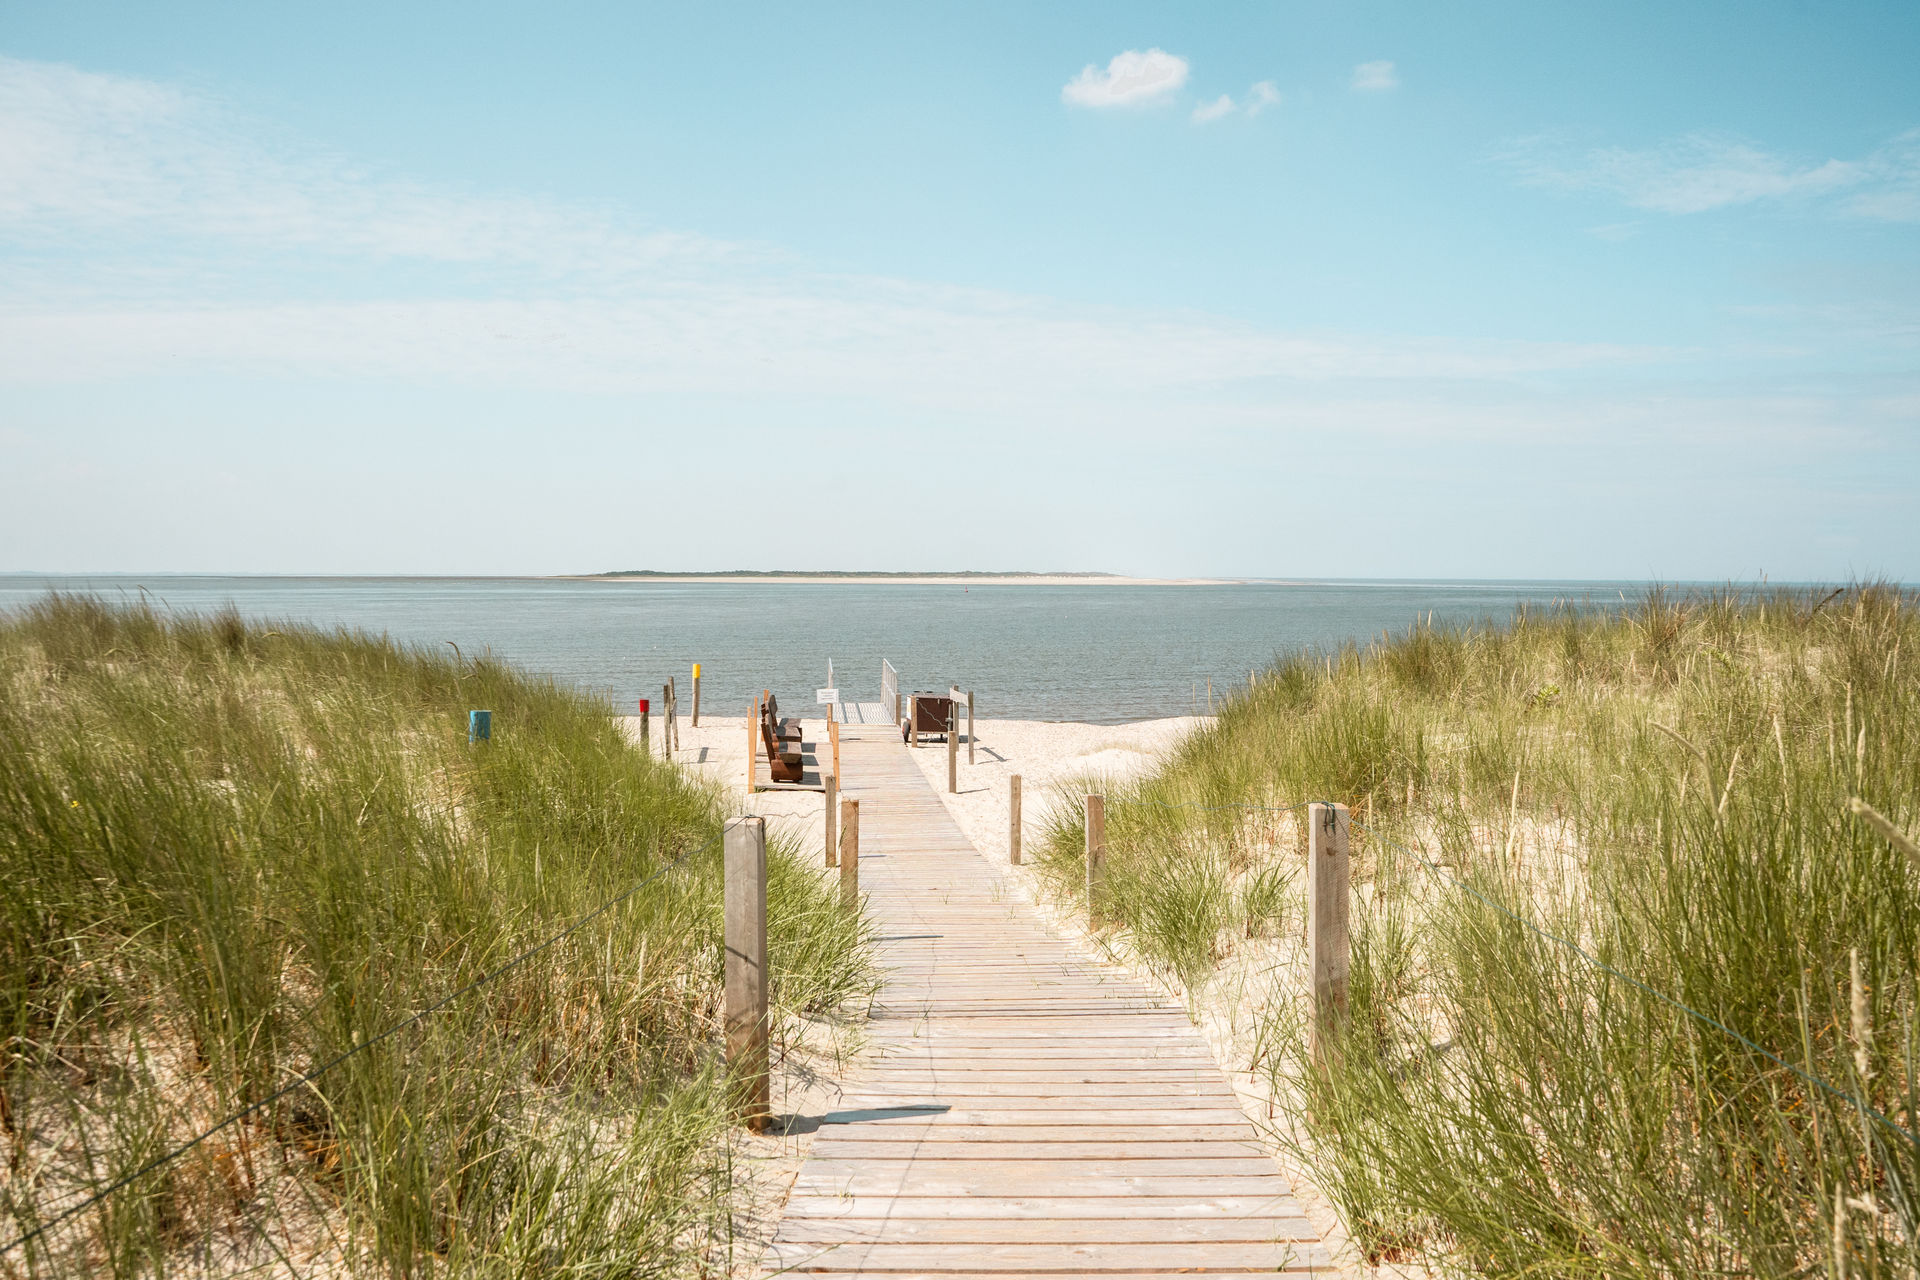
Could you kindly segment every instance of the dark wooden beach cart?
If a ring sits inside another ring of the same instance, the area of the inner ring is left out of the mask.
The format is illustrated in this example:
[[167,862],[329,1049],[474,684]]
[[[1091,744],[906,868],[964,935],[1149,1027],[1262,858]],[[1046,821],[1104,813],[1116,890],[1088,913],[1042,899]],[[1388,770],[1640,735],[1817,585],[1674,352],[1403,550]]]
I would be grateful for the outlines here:
[[949,695],[930,692],[915,692],[910,696],[908,715],[903,719],[902,728],[903,739],[916,746],[922,734],[936,734],[944,736],[949,730],[955,702]]

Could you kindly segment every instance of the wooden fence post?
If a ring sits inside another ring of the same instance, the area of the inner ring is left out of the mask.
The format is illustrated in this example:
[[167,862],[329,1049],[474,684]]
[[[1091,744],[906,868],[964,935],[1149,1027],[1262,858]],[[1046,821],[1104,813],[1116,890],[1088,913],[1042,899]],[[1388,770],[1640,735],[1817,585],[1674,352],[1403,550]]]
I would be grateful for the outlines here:
[[1326,1065],[1332,1054],[1335,1029],[1347,1010],[1350,961],[1349,914],[1349,811],[1346,805],[1314,803],[1308,806],[1308,963],[1312,995],[1308,1025],[1310,1058],[1316,1065]]
[[1009,834],[1010,865],[1020,865],[1022,861],[1022,840],[1023,834],[1021,776],[1014,773],[1009,780],[1010,827]]
[[839,842],[842,904],[845,909],[858,910],[860,900],[858,877],[859,849],[859,804],[857,800],[843,798],[840,802],[840,825]]
[[[839,723],[838,719],[830,718],[829,725],[830,745],[833,769],[833,773],[836,779],[840,776],[840,736]],[[831,716],[832,709],[830,706],[829,711]]]
[[958,724],[959,713],[957,705],[950,702],[950,710],[947,728],[947,765],[949,794],[957,794]]
[[671,758],[673,747],[672,728],[673,712],[672,687],[670,682],[662,685],[663,722],[663,753],[666,757]]
[[909,694],[908,699],[908,745],[916,748],[919,744],[919,728],[918,703],[917,696]]
[[642,697],[638,702],[641,742],[643,753],[650,756],[650,703],[648,699]]
[[1087,921],[1090,930],[1095,922],[1095,903],[1098,886],[1103,877],[1106,848],[1105,844],[1104,795],[1090,794],[1085,797],[1085,853]]
[[823,779],[825,804],[824,815],[824,865],[830,869],[837,865],[836,825],[837,811],[837,776],[830,773]]
[[700,705],[701,663],[693,663],[692,668],[692,688],[691,721],[692,727],[699,727]]
[[770,1113],[770,1082],[768,1066],[767,882],[764,818],[748,816],[729,820],[724,830],[724,980],[726,1056],[730,1086],[741,1118],[754,1131],[765,1129]]
[[746,794],[750,797],[755,793],[760,709],[760,700],[757,695],[753,700],[747,720],[746,783]]
[[970,690],[967,694],[967,726],[968,762],[971,767],[975,762],[975,735],[974,722],[975,714],[974,692]]

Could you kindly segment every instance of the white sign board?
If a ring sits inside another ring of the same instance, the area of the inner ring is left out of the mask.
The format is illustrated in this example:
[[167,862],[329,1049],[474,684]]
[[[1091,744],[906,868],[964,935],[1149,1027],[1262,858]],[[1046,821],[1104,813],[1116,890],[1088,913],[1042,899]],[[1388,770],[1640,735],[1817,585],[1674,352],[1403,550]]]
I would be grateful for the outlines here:
[[823,688],[816,691],[817,702],[822,705],[829,704],[838,704],[840,700],[837,688]]

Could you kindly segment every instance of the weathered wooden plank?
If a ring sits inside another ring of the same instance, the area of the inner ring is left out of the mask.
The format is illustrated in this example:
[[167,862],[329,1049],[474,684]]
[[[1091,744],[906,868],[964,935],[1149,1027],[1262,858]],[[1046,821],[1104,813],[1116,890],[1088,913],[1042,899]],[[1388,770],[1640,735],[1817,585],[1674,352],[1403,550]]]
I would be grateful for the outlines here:
[[972,1098],[1016,1098],[1067,1103],[1103,1098],[1116,1102],[1143,1098],[1185,1103],[1199,1098],[1227,1111],[1236,1105],[1233,1094],[1218,1079],[1209,1083],[1190,1079],[1085,1081],[1065,1079],[1043,1082],[974,1079],[966,1077],[949,1078],[937,1075],[914,1077],[902,1076],[884,1080],[864,1078],[849,1088],[845,1100],[895,1095],[909,1098],[950,1101]]
[[844,1174],[812,1172],[810,1157],[793,1183],[795,1194],[835,1195],[852,1194],[885,1194],[927,1196],[1011,1195],[1111,1196],[1116,1198],[1235,1196],[1261,1197],[1277,1203],[1291,1201],[1289,1184],[1276,1173],[1227,1175],[1206,1173],[1182,1175],[1149,1174],[1073,1174],[1037,1161],[1015,1173],[1006,1163],[994,1170],[988,1182],[964,1170],[904,1168],[866,1169]]
[[[1058,1243],[1250,1243],[1316,1240],[1317,1231],[1305,1216],[1248,1216],[1241,1217],[1096,1219],[1070,1218],[1047,1220],[1048,1239]],[[1029,1230],[1017,1219],[886,1218],[789,1216],[780,1226],[778,1239],[798,1243],[849,1243],[885,1239],[896,1243],[989,1244],[1018,1243]]]
[[1266,1153],[1252,1140],[1199,1140],[1145,1141],[1117,1135],[1090,1141],[1061,1140],[1041,1142],[1026,1136],[1018,1138],[916,1141],[910,1145],[900,1141],[820,1138],[811,1151],[824,1161],[911,1159],[1001,1162],[1011,1157],[1024,1161],[1170,1161],[1233,1158],[1268,1161]]
[[[776,1240],[766,1256],[765,1266],[812,1270],[823,1265],[859,1272],[945,1271],[988,1272],[1035,1272],[1132,1270],[1237,1271],[1277,1270],[1299,1263],[1304,1267],[1316,1259],[1316,1245],[1298,1241],[1246,1242],[1196,1242],[1181,1244],[1046,1242],[1010,1244],[919,1244],[872,1242],[827,1245]],[[1324,1267],[1324,1251],[1317,1258]]]
[[[1144,1105],[1136,1109],[1054,1104],[1018,1109],[998,1100],[991,1105],[975,1106],[936,1104],[944,1117],[953,1123],[996,1125],[1120,1124],[1179,1125],[1191,1122],[1223,1123],[1227,1113],[1221,1108],[1181,1108]],[[882,1099],[872,1106],[844,1104],[822,1118],[822,1125],[872,1125],[902,1123],[925,1123],[927,1103],[899,1103]]]
[[891,1193],[819,1196],[797,1193],[787,1202],[787,1218],[820,1220],[870,1218],[1013,1221],[1020,1220],[1043,1222],[1087,1220],[1201,1219],[1247,1217],[1261,1218],[1298,1212],[1292,1202],[1277,1203],[1269,1196],[1220,1195],[1200,1196],[1068,1196],[1044,1194],[1027,1196],[903,1196]]
[[[973,1276],[986,1280],[1080,1280],[1192,1280],[1193,1272],[1177,1268],[1156,1271],[1074,1271],[1022,1272],[1000,1271],[974,1272],[942,1270],[936,1271],[907,1271],[887,1273],[887,1280],[970,1280]],[[1316,1264],[1309,1260],[1278,1269],[1217,1273],[1224,1275],[1259,1275],[1314,1276],[1327,1274],[1327,1263]],[[806,1275],[809,1280],[850,1280],[854,1275],[871,1276],[881,1273],[869,1271],[855,1273],[835,1269],[826,1262],[794,1272]]]
[[1040,1151],[1052,1143],[1123,1142],[1143,1150],[1189,1142],[1216,1142],[1246,1144],[1259,1150],[1252,1127],[1244,1122],[1232,1124],[1132,1125],[1054,1125],[1038,1124],[1022,1126],[951,1124],[932,1121],[917,1125],[823,1125],[814,1141],[816,1149],[826,1143],[925,1143],[931,1146],[975,1144],[979,1145],[1020,1144]]

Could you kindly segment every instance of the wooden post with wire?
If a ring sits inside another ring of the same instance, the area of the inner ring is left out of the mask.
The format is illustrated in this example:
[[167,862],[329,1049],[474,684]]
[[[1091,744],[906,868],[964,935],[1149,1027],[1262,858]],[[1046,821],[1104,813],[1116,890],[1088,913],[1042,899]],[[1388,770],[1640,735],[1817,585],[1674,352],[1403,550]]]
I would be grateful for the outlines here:
[[1022,861],[1022,839],[1023,835],[1021,775],[1013,773],[1009,780],[1009,805],[1010,809],[1009,842],[1009,860],[1011,865],[1020,865]]
[[693,663],[692,668],[691,726],[699,727],[700,707],[701,663]]
[[759,695],[755,695],[746,724],[746,794],[750,797],[755,793],[758,746],[759,723],[761,703]]
[[969,690],[966,696],[967,718],[967,727],[966,732],[968,748],[968,762],[971,767],[975,762],[975,730],[974,726],[975,712],[974,692]]
[[835,774],[829,773],[823,780],[825,805],[824,810],[824,865],[830,869],[837,865],[836,829],[837,779]]
[[724,1018],[727,1070],[734,1103],[743,1122],[754,1131],[764,1130],[770,1117],[770,1085],[768,1050],[767,891],[765,822],[758,816],[746,816],[728,821],[724,830]]
[[949,794],[957,794],[958,725],[959,713],[957,704],[950,701],[950,705],[947,729],[947,760],[948,788]]
[[[662,726],[663,755],[671,759],[673,748],[672,728],[673,714],[673,702],[671,681],[662,685],[662,701],[664,722]],[[751,786],[751,777],[748,782]]]
[[1098,887],[1103,878],[1106,852],[1104,813],[1104,795],[1088,794],[1084,799],[1086,898],[1088,928],[1095,924],[1095,906]]
[[858,910],[860,899],[858,876],[859,850],[859,804],[857,800],[843,798],[840,802],[840,823],[839,842],[841,894],[843,907],[848,910]]
[[1307,938],[1311,996],[1308,1027],[1309,1057],[1316,1065],[1327,1066],[1333,1055],[1337,1027],[1347,1012],[1350,963],[1349,907],[1349,848],[1350,814],[1347,805],[1315,803],[1308,805]]

